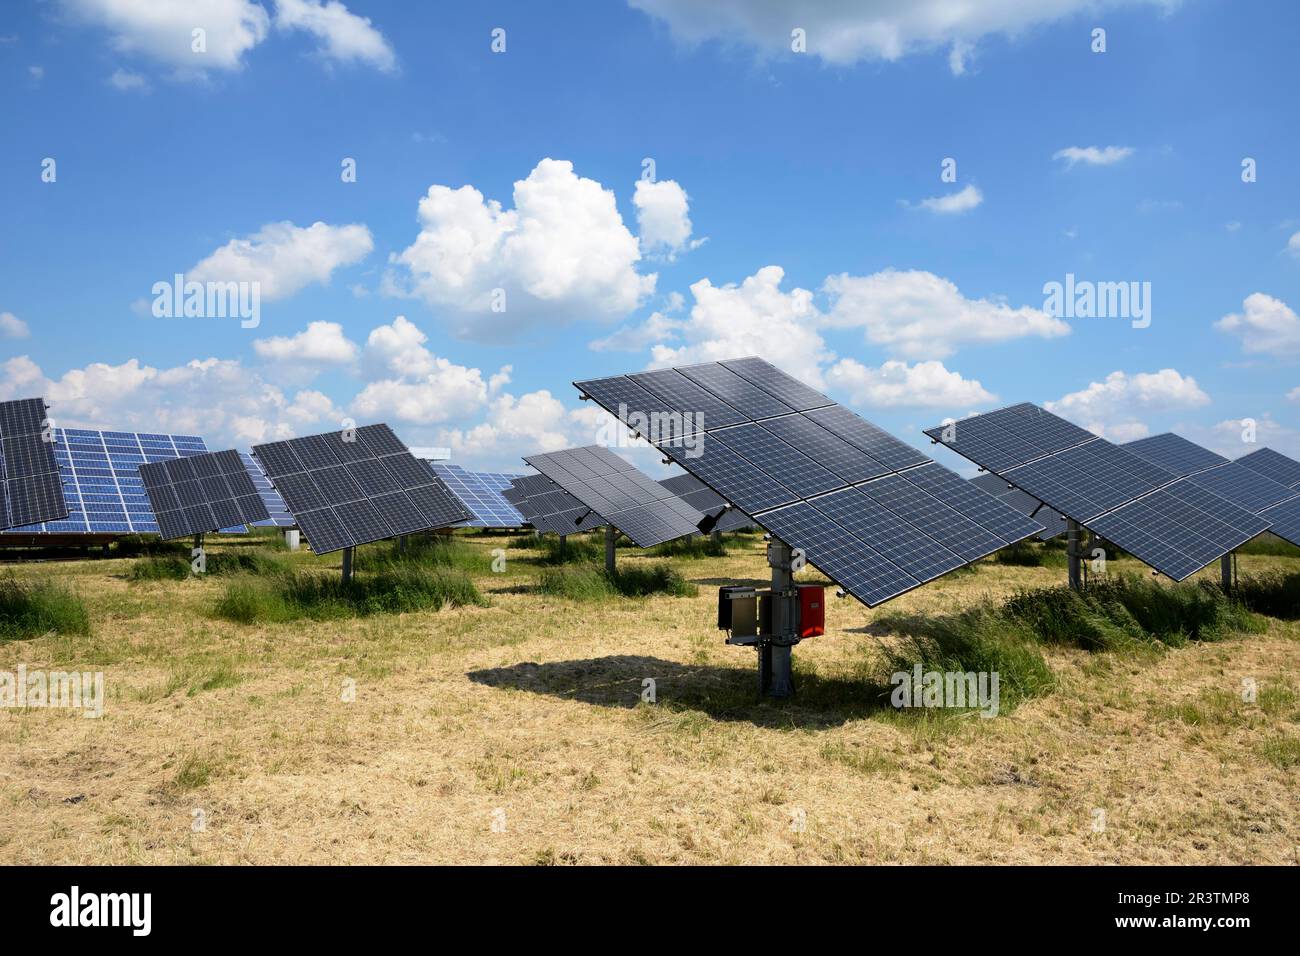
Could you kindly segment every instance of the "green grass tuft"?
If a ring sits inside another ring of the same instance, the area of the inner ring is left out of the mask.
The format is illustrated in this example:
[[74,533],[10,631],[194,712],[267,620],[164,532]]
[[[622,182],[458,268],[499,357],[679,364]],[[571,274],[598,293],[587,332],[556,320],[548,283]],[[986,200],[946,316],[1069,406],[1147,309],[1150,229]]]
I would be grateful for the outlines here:
[[89,615],[86,606],[77,594],[65,586],[48,581],[29,583],[9,575],[0,579],[0,641],[28,638],[50,633],[85,635],[90,633]]
[[354,559],[354,570],[380,572],[415,568],[434,569],[457,569],[471,573],[481,573],[489,570],[492,557],[489,551],[475,548],[459,537],[451,535],[409,535],[404,550],[396,540],[357,550]]
[[215,609],[217,617],[242,623],[280,622],[304,619],[327,620],[387,613],[400,613],[453,606],[486,605],[486,601],[468,576],[455,568],[432,568],[407,566],[357,574],[346,586],[337,575],[298,570],[265,577],[240,575],[229,582]]
[[1285,620],[1294,620],[1300,617],[1300,572],[1284,573],[1280,571],[1242,577],[1233,592],[1235,598],[1252,611]]
[[654,557],[667,558],[701,559],[727,556],[729,552],[723,540],[714,538],[710,535],[694,535],[665,542],[653,548],[649,553]]
[[593,566],[557,567],[544,569],[538,587],[539,593],[579,600],[602,600],[620,596],[627,597],[641,597],[653,594],[665,594],[671,596],[695,596],[698,592],[697,586],[687,581],[677,570],[666,564],[637,564],[627,567],[619,567],[612,575],[602,568]]
[[[218,576],[241,573],[271,575],[285,572],[290,566],[283,557],[269,552],[254,550],[235,552],[219,552],[207,554],[204,575]],[[193,575],[191,560],[187,552],[181,555],[154,555],[141,558],[134,562],[127,574],[128,581],[136,582],[171,580],[185,580]]]

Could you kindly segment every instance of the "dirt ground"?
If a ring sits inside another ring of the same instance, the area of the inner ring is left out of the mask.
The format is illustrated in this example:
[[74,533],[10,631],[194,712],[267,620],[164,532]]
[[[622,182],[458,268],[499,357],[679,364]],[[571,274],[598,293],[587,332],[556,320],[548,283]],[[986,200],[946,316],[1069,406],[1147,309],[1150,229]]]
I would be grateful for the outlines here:
[[[132,584],[126,559],[7,564],[0,572],[66,580],[91,608],[93,635],[0,642],[0,668],[103,670],[107,691],[101,719],[53,709],[0,710],[0,863],[1089,863],[1272,864],[1300,862],[1300,768],[1276,754],[1300,734],[1300,623],[1272,621],[1267,633],[1137,655],[1045,649],[1058,688],[996,718],[898,715],[870,694],[861,677],[890,638],[877,623],[886,615],[947,613],[1021,587],[1061,584],[1063,569],[982,564],[871,611],[851,599],[828,601],[828,633],[795,648],[800,695],[787,702],[756,702],[754,651],[726,646],[715,625],[717,585],[766,578],[761,539],[740,538],[725,558],[674,561],[700,588],[698,596],[579,602],[535,593],[539,569],[528,550],[508,549],[505,573],[491,572],[491,551],[506,539],[473,536],[484,562],[478,582],[492,606],[311,623],[244,626],[212,617],[222,579]],[[1300,561],[1243,555],[1241,572]],[[1259,704],[1241,702],[1245,678],[1256,681]],[[645,679],[655,681],[656,703],[640,700]],[[294,559],[338,566],[338,555]],[[620,562],[647,560],[623,548]]]

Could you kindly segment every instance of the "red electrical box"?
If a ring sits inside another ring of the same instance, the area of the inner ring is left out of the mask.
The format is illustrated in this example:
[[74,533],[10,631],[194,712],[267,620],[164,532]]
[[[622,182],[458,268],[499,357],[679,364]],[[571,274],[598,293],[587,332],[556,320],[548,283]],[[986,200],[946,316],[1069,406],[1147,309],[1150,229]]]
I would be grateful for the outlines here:
[[799,638],[803,639],[824,635],[825,629],[824,591],[822,586],[797,584],[799,600]]

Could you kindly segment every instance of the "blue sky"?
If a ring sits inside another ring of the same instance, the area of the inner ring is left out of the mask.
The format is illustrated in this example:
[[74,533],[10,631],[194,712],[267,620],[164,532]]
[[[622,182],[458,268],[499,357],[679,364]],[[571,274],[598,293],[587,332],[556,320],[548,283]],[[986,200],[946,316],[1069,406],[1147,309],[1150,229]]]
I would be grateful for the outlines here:
[[[3,148],[0,152],[0,398],[46,394],[60,424],[196,432],[222,448],[333,428],[344,418],[389,421],[411,445],[448,444],[467,466],[517,467],[520,454],[594,441],[597,425],[569,382],[657,365],[760,353],[910,441],[939,420],[1027,399],[1121,440],[1172,428],[1234,457],[1243,453],[1241,419],[1255,420],[1260,443],[1300,455],[1300,198],[1295,178],[1298,15],[1292,3],[1134,2],[738,2],[408,4],[400,2],[55,0],[7,4],[0,18]],[[258,281],[262,300],[256,329],[229,318],[154,318],[152,287],[179,272],[207,281]],[[1044,285],[1070,274],[1084,281],[1150,283],[1150,326],[1123,317],[1069,318],[1046,313]],[[791,51],[791,30],[805,30],[807,52]],[[956,182],[940,179],[944,159],[956,160]],[[1242,182],[1242,159],[1255,160],[1256,181]],[[340,178],[346,158],[356,160],[356,182]],[[1092,52],[1096,27],[1105,29],[1106,52]]]

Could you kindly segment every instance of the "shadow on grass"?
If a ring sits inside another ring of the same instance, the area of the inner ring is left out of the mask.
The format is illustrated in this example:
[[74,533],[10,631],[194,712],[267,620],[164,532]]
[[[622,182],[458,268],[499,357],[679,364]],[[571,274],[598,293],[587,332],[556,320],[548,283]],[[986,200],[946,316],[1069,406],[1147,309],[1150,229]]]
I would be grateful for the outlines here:
[[796,696],[782,700],[763,699],[758,694],[756,653],[738,648],[737,666],[690,665],[649,656],[625,655],[545,663],[524,662],[510,666],[468,672],[469,680],[489,687],[521,690],[608,708],[633,709],[640,705],[644,679],[654,679],[657,704],[668,712],[695,711],[719,721],[746,721],[758,726],[785,729],[821,729],[876,715],[899,716],[889,703],[889,689],[865,679],[825,677],[800,671],[797,652],[795,658]]

